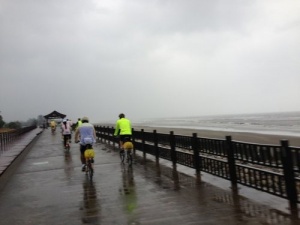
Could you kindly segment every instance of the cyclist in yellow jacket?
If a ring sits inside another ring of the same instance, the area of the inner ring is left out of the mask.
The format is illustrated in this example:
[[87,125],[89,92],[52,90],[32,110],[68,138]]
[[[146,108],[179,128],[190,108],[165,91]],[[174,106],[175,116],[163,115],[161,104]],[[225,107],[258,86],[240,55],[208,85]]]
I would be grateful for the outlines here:
[[50,125],[51,129],[52,127],[56,128],[56,124],[57,125],[55,121],[53,120],[51,120]]
[[132,133],[132,129],[130,120],[126,119],[124,114],[122,113],[120,114],[119,115],[119,120],[117,120],[115,128],[114,136],[119,136],[119,144],[122,151],[123,149],[123,143],[125,138],[127,138],[131,139]]
[[78,118],[78,120],[75,126],[75,130],[82,125],[82,122],[81,118]]
[[50,125],[52,134],[53,132],[53,135],[56,130],[56,127],[57,125],[55,121],[53,120],[51,120]]

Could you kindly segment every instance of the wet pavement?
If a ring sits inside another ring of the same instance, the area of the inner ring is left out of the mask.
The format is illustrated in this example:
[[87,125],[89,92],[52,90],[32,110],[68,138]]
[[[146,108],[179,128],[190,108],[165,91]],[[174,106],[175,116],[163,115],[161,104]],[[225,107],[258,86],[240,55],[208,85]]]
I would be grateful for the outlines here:
[[150,160],[145,160],[138,155],[132,169],[121,164],[118,153],[102,143],[96,144],[95,171],[93,181],[89,180],[81,170],[81,164],[79,158],[79,145],[72,142],[70,152],[66,153],[62,145],[62,140],[59,133],[52,135],[49,130],[45,130],[23,160],[0,193],[0,225],[33,225],[48,224],[54,225],[101,224],[105,225],[150,224],[164,225],[183,224],[187,225],[198,224],[212,225],[219,224],[245,225],[264,224],[300,224],[299,219],[294,219],[288,214],[266,205],[260,204],[230,191],[223,189],[180,172],[175,168],[163,164],[159,165]]

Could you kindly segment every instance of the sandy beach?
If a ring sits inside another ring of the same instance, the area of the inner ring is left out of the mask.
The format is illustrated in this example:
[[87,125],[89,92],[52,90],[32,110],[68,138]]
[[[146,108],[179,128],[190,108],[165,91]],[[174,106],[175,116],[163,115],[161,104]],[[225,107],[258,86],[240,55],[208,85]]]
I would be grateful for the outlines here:
[[[280,145],[280,140],[289,140],[289,146],[300,147],[300,137],[295,136],[281,135],[265,134],[246,132],[241,132],[221,131],[193,129],[166,127],[158,127],[142,125],[137,125],[133,124],[132,127],[134,130],[139,131],[142,129],[147,132],[153,132],[155,130],[159,133],[170,133],[172,130],[176,136],[177,135],[192,136],[193,133],[197,133],[198,137],[208,138],[221,139],[225,139],[226,136],[231,136],[233,141],[238,141],[250,143],[265,144],[276,145]],[[114,124],[96,124],[102,126],[114,127]]]
[[245,132],[231,132],[223,131],[201,130],[194,129],[174,128],[159,127],[139,126],[133,126],[134,130],[141,131],[139,130],[143,129],[148,132],[153,132],[155,130],[159,133],[170,133],[172,130],[174,134],[181,135],[192,136],[193,133],[197,133],[198,137],[208,138],[223,139],[227,136],[232,136],[232,140],[237,141],[252,143],[265,144],[280,145],[280,140],[288,140],[290,146],[300,147],[300,137],[293,136],[273,135],[255,133]]

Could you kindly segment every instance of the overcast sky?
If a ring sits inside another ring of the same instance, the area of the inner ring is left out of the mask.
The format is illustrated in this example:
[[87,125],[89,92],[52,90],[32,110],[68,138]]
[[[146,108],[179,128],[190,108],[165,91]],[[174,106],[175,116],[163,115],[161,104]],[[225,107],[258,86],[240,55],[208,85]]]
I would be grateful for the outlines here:
[[4,121],[25,120],[49,113],[54,110],[67,114],[68,118],[75,120],[79,117],[88,116],[92,122],[115,121],[119,113],[124,112],[132,122],[148,118],[267,112],[300,111],[300,0],[254,0],[250,1],[230,0],[66,0],[0,0],[0,110]]

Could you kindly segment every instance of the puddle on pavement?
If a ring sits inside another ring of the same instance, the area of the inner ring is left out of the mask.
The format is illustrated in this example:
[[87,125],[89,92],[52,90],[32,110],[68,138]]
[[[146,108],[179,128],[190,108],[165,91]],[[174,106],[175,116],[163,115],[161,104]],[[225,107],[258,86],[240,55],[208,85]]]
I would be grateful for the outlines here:
[[82,207],[81,205],[80,209],[82,212],[82,222],[85,223],[99,224],[101,213],[100,210],[100,205],[99,200],[97,194],[96,186],[93,181],[88,180],[87,178],[83,183],[83,196]]
[[[236,213],[242,217],[258,218],[262,221],[265,221],[266,224],[300,224],[300,219],[296,215],[292,215],[288,213],[275,209],[270,206],[257,203],[245,197],[240,195],[236,190],[229,191],[223,190],[208,183],[201,181],[201,177],[192,177],[183,173],[177,171],[176,166],[172,168],[167,166],[161,165],[149,159],[145,159],[140,156],[136,156],[136,164],[144,168],[143,173],[146,178],[151,180],[163,189],[177,191],[183,188],[190,188],[194,187],[199,192],[199,196],[201,196],[201,191],[204,188],[214,192],[212,199],[213,201],[222,203],[227,205],[233,208]],[[201,205],[201,198],[199,201]]]
[[33,165],[44,165],[50,163],[48,162],[35,162],[37,163],[33,163]]

